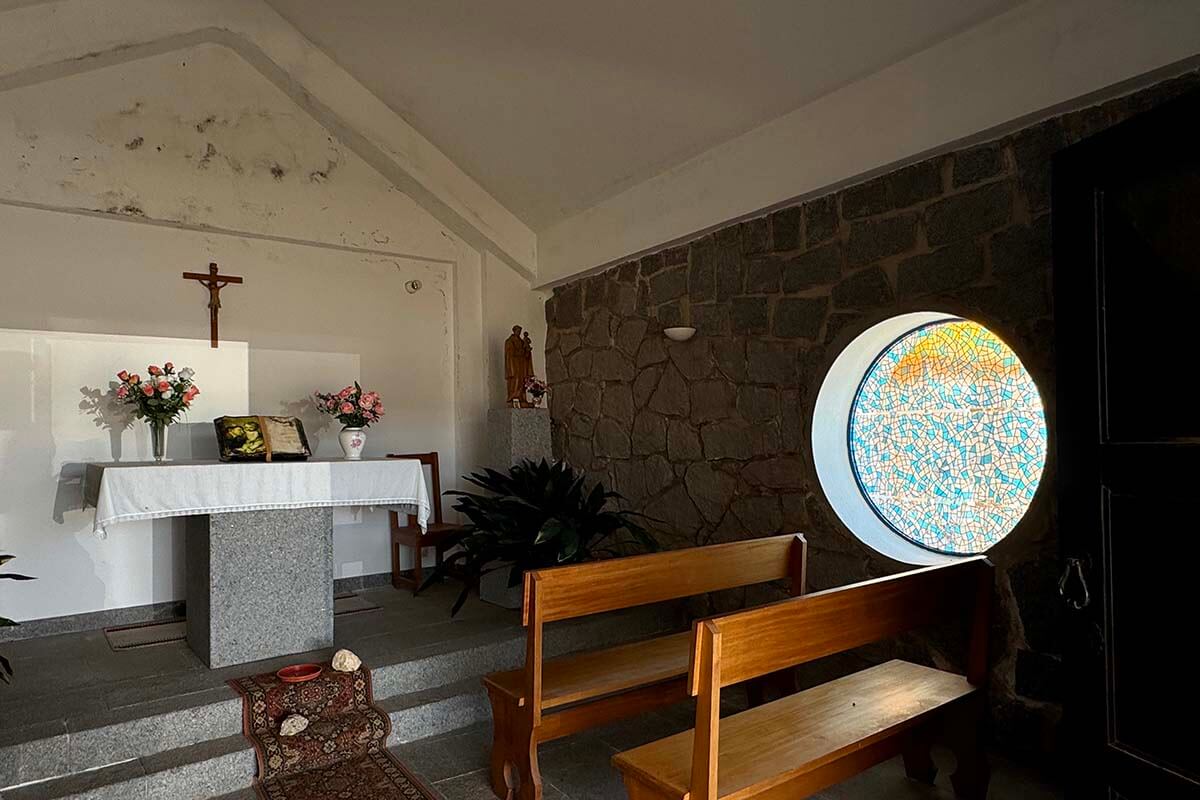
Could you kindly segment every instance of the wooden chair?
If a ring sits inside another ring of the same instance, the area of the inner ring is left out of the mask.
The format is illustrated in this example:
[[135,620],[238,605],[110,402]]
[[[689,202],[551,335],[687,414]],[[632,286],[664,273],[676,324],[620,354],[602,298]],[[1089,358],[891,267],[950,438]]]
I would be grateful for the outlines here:
[[[698,698],[695,729],[616,755],[612,761],[622,773],[630,800],[718,800],[722,798],[803,798],[901,753],[909,777],[931,784],[936,772],[928,750],[942,723],[958,724],[951,743],[959,762],[951,780],[958,798],[985,798],[989,770],[981,751],[980,730],[984,714],[989,616],[994,574],[990,563],[980,558],[862,583],[702,621],[695,628],[688,692]],[[966,676],[895,660],[723,719],[719,718],[720,693],[724,687],[922,627],[966,617],[970,633]]]
[[493,710],[493,747],[491,757],[491,785],[498,798],[536,800],[543,795],[537,755],[538,744],[688,698],[687,677],[691,652],[690,631],[604,649],[543,661],[544,626],[548,623],[787,578],[795,595],[804,593],[807,546],[803,536],[794,534],[526,572],[522,620],[527,629],[526,663],[522,669],[490,674],[484,680]]
[[[424,578],[421,553],[423,548],[430,547],[435,549],[436,564],[441,566],[445,552],[455,545],[463,534],[463,526],[443,522],[438,452],[411,454],[388,454],[388,458],[416,460],[431,470],[431,500],[433,519],[423,534],[412,515],[405,515],[405,524],[401,526],[398,512],[390,512],[392,583],[396,589],[410,588],[414,595],[420,587]],[[409,575],[405,575],[400,566],[401,547],[410,548],[413,566]]]

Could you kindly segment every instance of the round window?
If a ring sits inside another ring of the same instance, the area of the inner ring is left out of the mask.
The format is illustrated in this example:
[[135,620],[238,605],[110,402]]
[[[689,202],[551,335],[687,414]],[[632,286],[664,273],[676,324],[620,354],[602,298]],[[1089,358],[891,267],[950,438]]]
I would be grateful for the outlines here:
[[[917,314],[894,318],[864,333],[839,357],[823,385],[814,417],[814,449],[822,485],[842,520],[869,545],[903,561],[931,563],[945,557],[983,553],[1013,530],[1031,503],[1045,466],[1047,439],[1044,410],[1035,383],[1014,352],[999,337],[977,322],[936,314]],[[830,431],[840,431],[841,445],[833,443]]]

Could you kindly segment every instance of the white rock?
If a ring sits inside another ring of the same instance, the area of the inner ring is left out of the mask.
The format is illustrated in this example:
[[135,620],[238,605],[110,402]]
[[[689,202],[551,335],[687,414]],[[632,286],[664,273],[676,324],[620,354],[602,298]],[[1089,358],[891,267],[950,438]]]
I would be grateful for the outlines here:
[[340,649],[334,655],[332,661],[332,666],[334,670],[344,672],[353,672],[361,666],[361,659],[348,649]]
[[284,719],[281,724],[279,732],[281,736],[293,736],[305,730],[309,725],[309,721],[303,716],[297,714],[293,714]]

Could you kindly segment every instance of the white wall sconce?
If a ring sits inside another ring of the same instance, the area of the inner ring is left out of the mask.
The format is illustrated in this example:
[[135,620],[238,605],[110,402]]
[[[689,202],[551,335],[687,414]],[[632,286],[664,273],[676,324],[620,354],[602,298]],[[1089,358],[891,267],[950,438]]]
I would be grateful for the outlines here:
[[691,319],[689,298],[685,297],[681,301],[680,315],[681,321],[680,325],[664,328],[663,333],[669,339],[676,342],[683,342],[692,338],[696,332],[696,328],[690,325]]

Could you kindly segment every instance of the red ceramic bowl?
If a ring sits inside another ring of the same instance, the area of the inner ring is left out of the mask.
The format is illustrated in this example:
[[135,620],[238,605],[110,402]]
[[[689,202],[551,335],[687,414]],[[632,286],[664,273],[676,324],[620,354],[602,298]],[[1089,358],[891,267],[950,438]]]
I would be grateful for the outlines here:
[[279,679],[286,683],[298,683],[312,680],[320,676],[323,670],[322,666],[318,664],[308,663],[304,664],[293,665],[280,669],[276,674]]

